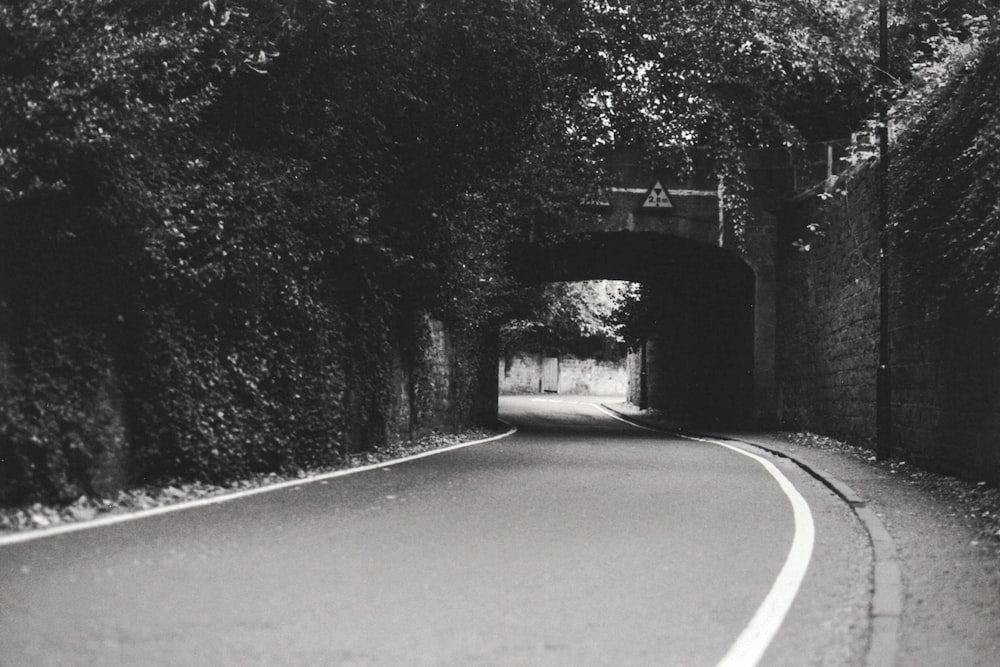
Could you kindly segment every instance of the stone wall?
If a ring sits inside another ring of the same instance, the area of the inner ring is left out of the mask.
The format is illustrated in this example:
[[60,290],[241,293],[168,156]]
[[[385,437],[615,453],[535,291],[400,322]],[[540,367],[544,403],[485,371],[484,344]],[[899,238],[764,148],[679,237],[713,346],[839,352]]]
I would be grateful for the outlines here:
[[745,264],[735,263],[725,267],[719,266],[700,274],[694,273],[657,283],[644,284],[643,306],[650,332],[644,346],[629,354],[629,400],[634,404],[641,404],[643,357],[645,364],[645,407],[656,409],[676,422],[695,428],[750,428],[754,421],[754,334],[757,329],[754,308],[755,286],[754,275]]
[[[877,169],[871,164],[852,171],[794,200],[781,211],[778,259],[777,367],[781,429],[807,430],[875,446],[875,393],[878,346]],[[958,298],[932,298],[918,291],[901,278],[909,258],[900,255],[894,243],[890,249],[891,406],[894,456],[913,460],[924,466],[973,479],[1000,483],[1000,325],[976,312],[972,305]]]
[[[146,421],[177,442],[185,436],[161,394],[147,391],[150,363],[140,366],[136,358],[156,353],[171,373],[164,386],[172,396],[190,393],[190,384],[212,382],[222,386],[210,396],[217,401],[204,409],[214,419],[203,443],[223,460],[213,468],[196,469],[186,477],[218,482],[248,474],[222,457],[235,455],[224,437],[230,431],[259,448],[252,472],[287,468],[290,448],[310,437],[328,448],[302,457],[304,466],[324,455],[331,458],[439,430],[453,430],[472,423],[496,422],[496,335],[482,335],[449,326],[422,313],[399,323],[399,330],[369,333],[370,343],[361,348],[364,354],[341,354],[336,368],[324,369],[317,363],[306,380],[325,373],[338,379],[329,394],[313,396],[313,388],[289,384],[294,396],[282,402],[278,389],[249,407],[246,389],[221,383],[235,374],[219,374],[219,380],[180,375],[172,356],[141,338],[136,344],[122,335],[115,339],[75,316],[62,318],[40,308],[16,328],[9,311],[0,307],[0,505],[39,500],[71,500],[81,495],[110,495],[123,488],[160,481],[149,458],[163,455],[133,428],[139,415],[155,415]],[[285,429],[266,419],[268,409],[289,416]],[[316,411],[325,417],[298,431],[295,425]],[[197,422],[200,404],[191,399],[187,403],[196,407],[182,414]],[[158,329],[156,341],[165,340],[172,333]],[[214,351],[209,340],[204,354],[211,359]],[[275,356],[288,350],[275,342]],[[285,362],[294,368],[295,358],[288,355]]]
[[628,403],[644,408],[648,408],[648,401],[644,393],[643,382],[644,384],[643,371],[643,351],[641,347],[629,349],[626,359],[626,374],[627,380],[626,399]]
[[970,305],[959,299],[928,298],[900,280],[895,280],[890,325],[892,333],[892,389],[894,442],[912,460],[922,465],[979,481],[1000,482],[1000,323],[985,318]]
[[[394,374],[400,386],[400,401],[393,413],[396,434],[405,437],[409,437],[432,428],[438,428],[458,421],[455,413],[454,378],[458,359],[452,336],[443,323],[424,314],[420,314],[415,320],[413,339],[408,343],[412,353],[395,370]],[[405,346],[407,342],[403,341],[399,344]]]
[[782,428],[813,431],[869,443],[875,436],[875,378],[877,363],[878,297],[877,185],[874,169],[864,169],[830,180],[823,188],[815,189],[795,199],[780,215],[777,273],[777,362],[779,417]]
[[[555,393],[563,394],[613,396],[624,395],[626,391],[627,379],[625,360],[613,361],[599,361],[594,359],[578,358],[572,355],[561,355],[558,362],[558,376]],[[542,392],[542,370],[544,355],[529,353],[517,353],[506,359],[501,358],[498,365],[499,389],[500,394],[529,394]]]

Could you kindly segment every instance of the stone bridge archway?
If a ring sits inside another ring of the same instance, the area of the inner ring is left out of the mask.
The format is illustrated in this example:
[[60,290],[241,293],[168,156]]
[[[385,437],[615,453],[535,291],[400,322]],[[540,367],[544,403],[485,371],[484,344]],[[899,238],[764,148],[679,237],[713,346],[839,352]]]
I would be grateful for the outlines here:
[[710,414],[735,414],[738,420],[724,425],[771,429],[777,426],[777,395],[775,365],[776,286],[775,282],[776,222],[767,211],[793,191],[795,175],[786,152],[751,156],[751,179],[756,189],[754,220],[738,234],[735,225],[723,215],[724,190],[704,165],[683,181],[666,172],[643,168],[632,152],[617,152],[613,159],[613,171],[619,185],[583,204],[579,215],[570,222],[535,229],[531,240],[519,248],[520,277],[527,282],[597,279],[633,280],[651,286],[663,308],[664,317],[644,347],[641,363],[647,377],[642,387],[630,386],[630,396],[654,407],[702,422],[711,421]]

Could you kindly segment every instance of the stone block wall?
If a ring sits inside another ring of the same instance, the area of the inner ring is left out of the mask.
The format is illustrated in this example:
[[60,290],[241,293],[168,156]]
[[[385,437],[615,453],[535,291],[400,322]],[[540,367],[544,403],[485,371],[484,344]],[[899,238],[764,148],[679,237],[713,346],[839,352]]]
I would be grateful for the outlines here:
[[[602,361],[570,355],[561,355],[558,362],[557,394],[613,396],[625,395],[627,382],[626,361]],[[509,359],[500,359],[498,368],[499,382],[499,393],[504,394],[520,394],[541,393],[542,389],[541,384],[543,355],[528,353],[513,354]]]
[[891,313],[893,412],[894,443],[912,460],[923,466],[979,481],[1000,482],[1000,322],[985,318],[969,304],[958,298],[936,298],[917,293],[911,286],[897,279],[892,290],[894,309]]
[[498,365],[499,388],[500,394],[518,394],[541,393],[541,359],[539,354],[520,353],[513,355],[506,359],[501,358]]
[[414,435],[430,427],[440,427],[458,420],[453,413],[453,386],[454,367],[457,361],[451,334],[442,322],[420,313],[414,324],[413,340],[409,342],[412,350],[409,362],[401,365],[397,372],[403,386],[401,405],[395,415],[398,428],[405,435]]
[[612,396],[623,395],[626,390],[627,379],[623,362],[598,361],[590,359],[580,359],[570,356],[560,358],[559,375],[559,393],[583,395],[602,395]]
[[642,351],[640,347],[629,349],[626,359],[626,375],[627,379],[626,400],[634,406],[649,407],[644,405],[642,363]]
[[425,313],[417,313],[410,330],[399,332],[394,347],[386,352],[391,360],[391,384],[394,389],[389,401],[380,408],[386,413],[387,440],[419,437],[435,430],[450,430],[459,429],[471,423],[490,424],[495,423],[497,390],[493,362],[497,345],[495,337],[473,332],[456,330],[448,324]]
[[[851,171],[785,205],[779,216],[777,351],[780,428],[787,430],[808,430],[874,447],[875,434],[875,391],[878,354],[877,172],[874,164]],[[894,455],[924,466],[977,481],[1000,482],[1000,323],[985,317],[957,294],[947,297],[926,295],[902,278],[913,270],[894,242],[890,247],[890,342],[892,437]]]
[[877,183],[874,169],[862,169],[829,181],[821,188],[810,190],[796,199],[780,213],[777,265],[777,343],[778,411],[782,429],[810,430],[867,443],[875,438],[875,388],[877,361],[878,301]]

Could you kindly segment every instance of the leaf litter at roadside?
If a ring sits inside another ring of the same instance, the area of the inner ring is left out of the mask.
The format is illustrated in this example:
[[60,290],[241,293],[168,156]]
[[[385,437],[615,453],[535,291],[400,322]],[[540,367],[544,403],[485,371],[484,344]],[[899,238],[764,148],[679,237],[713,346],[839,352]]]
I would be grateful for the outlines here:
[[304,480],[324,473],[383,462],[470,441],[488,438],[497,435],[499,431],[484,429],[473,429],[454,434],[435,432],[415,440],[390,443],[374,451],[353,454],[342,464],[284,473],[262,473],[224,485],[219,485],[202,482],[174,482],[163,486],[141,487],[122,490],[113,496],[97,497],[82,495],[69,503],[58,505],[37,503],[11,508],[0,508],[0,535],[28,530],[41,529],[108,516],[172,505],[187,501],[218,496],[237,491],[256,488],[298,479]]
[[984,481],[972,482],[922,469],[904,460],[878,461],[873,450],[809,432],[803,433],[782,433],[792,443],[806,447],[838,452],[877,467],[901,479],[907,484],[923,490],[947,504],[951,516],[966,523],[973,530],[975,535],[971,542],[972,546],[985,545],[1000,549],[1000,488],[991,487]]

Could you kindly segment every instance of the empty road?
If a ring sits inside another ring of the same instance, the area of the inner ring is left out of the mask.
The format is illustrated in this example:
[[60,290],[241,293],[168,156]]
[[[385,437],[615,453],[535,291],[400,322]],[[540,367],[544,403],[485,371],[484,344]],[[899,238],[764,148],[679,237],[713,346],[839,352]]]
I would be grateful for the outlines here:
[[843,502],[792,464],[755,453],[752,457],[724,444],[666,436],[622,423],[585,398],[504,397],[500,413],[520,430],[513,436],[369,471],[114,525],[0,546],[0,664],[7,665],[568,665],[861,665],[868,635],[870,553],[865,534]]

